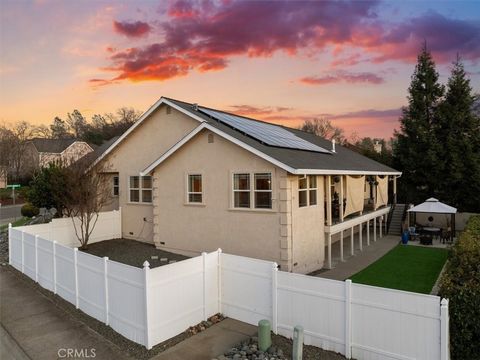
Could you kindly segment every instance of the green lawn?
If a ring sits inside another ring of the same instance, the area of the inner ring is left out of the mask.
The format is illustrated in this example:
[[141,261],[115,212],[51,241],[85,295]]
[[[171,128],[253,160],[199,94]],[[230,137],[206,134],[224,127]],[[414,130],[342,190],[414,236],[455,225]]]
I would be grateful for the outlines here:
[[448,251],[444,249],[413,246],[398,245],[385,255],[374,263],[351,277],[351,279],[354,283],[358,283],[382,287],[429,294],[435,283],[448,255]]
[[[12,227],[21,226],[22,226],[31,218],[25,217],[23,217],[12,223]],[[0,225],[0,231],[1,231],[8,228],[8,224],[3,224],[5,225]]]

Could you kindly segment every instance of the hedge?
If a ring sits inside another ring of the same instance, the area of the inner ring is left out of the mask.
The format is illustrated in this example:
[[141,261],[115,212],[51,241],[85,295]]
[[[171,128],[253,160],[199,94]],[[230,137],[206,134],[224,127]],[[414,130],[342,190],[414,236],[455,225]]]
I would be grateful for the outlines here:
[[458,240],[451,250],[446,270],[441,280],[439,296],[449,299],[450,329],[450,343],[452,360],[480,359],[480,214],[470,217],[465,229],[460,235]]
[[38,216],[39,214],[39,208],[38,208],[33,205],[29,203],[27,203],[21,207],[21,212],[22,216],[32,218],[30,217]]

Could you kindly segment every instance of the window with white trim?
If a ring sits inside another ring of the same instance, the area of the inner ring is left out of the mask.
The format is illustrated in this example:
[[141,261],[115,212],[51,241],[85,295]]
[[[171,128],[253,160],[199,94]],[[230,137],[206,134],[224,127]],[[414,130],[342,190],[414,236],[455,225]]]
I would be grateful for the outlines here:
[[316,176],[308,175],[310,176],[300,177],[298,187],[299,194],[299,207],[313,206],[317,204],[317,180]]
[[271,173],[235,173],[233,176],[233,208],[244,208],[248,209],[252,208],[259,209],[272,209],[272,178]]
[[203,201],[202,175],[200,174],[190,174],[189,173],[188,178],[187,199],[188,203],[202,203]]
[[234,208],[250,208],[250,173],[239,173],[233,175],[233,186]]
[[139,203],[152,203],[152,176],[130,176],[129,183],[129,201]]
[[118,196],[119,194],[119,176],[113,176],[113,196]]
[[260,209],[272,209],[272,194],[271,177],[271,173],[255,173],[254,178],[255,189],[254,196],[255,208]]

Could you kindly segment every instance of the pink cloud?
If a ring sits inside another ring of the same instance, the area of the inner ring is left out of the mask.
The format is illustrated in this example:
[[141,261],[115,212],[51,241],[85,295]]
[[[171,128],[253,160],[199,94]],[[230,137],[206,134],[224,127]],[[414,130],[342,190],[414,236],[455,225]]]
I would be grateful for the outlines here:
[[139,21],[133,22],[124,22],[114,21],[113,24],[114,31],[120,34],[124,35],[128,37],[141,37],[147,35],[151,30],[150,24],[143,22]]
[[343,82],[348,83],[361,83],[380,84],[384,83],[384,79],[376,74],[368,72],[356,73],[349,72],[343,71],[337,71],[329,75],[319,76],[312,76],[301,78],[300,81],[301,82],[308,85],[324,85]]

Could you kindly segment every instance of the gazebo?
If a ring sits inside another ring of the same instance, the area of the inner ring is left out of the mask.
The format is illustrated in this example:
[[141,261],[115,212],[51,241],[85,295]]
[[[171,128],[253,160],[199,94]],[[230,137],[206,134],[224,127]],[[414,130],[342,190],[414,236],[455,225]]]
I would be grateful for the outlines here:
[[455,231],[455,216],[457,209],[441,202],[437,199],[433,198],[428,198],[425,202],[415,206],[407,210],[411,214],[413,214],[413,223],[416,224],[416,213],[442,214],[451,214],[451,238],[453,238]]

